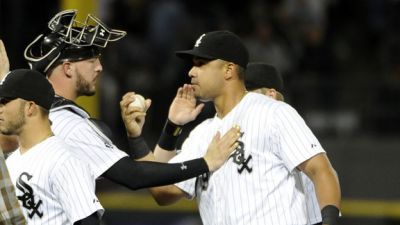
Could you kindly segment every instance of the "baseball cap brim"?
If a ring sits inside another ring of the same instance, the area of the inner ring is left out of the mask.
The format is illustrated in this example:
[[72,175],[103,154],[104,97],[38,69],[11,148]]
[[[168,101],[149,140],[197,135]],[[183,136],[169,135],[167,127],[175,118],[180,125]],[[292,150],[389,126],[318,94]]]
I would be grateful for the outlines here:
[[175,52],[176,56],[177,56],[185,60],[192,60],[193,57],[197,57],[206,59],[210,59],[211,60],[216,59],[215,57],[202,53],[198,51],[196,50],[198,49],[191,49],[193,50],[177,51]]

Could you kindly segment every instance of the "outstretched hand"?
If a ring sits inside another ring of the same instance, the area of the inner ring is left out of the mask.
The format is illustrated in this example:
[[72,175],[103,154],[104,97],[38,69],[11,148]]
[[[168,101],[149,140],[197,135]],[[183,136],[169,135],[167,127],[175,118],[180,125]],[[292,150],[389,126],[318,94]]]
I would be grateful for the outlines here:
[[240,136],[240,126],[234,126],[221,138],[220,132],[217,132],[209,146],[206,154],[204,158],[209,168],[209,171],[212,172],[216,170],[222,166],[229,157],[232,152],[236,149],[238,145],[237,141]]
[[9,72],[10,68],[9,60],[7,54],[4,44],[2,40],[0,40],[0,80]]
[[183,125],[194,120],[199,114],[205,105],[202,103],[196,106],[196,99],[194,95],[194,91],[192,86],[188,84],[183,85],[185,86],[179,88],[175,97],[173,101],[170,106],[169,110],[168,119],[174,123],[178,125]]
[[143,112],[139,107],[133,107],[128,105],[135,100],[135,93],[133,92],[129,92],[125,94],[120,102],[121,114],[125,127],[126,128],[128,137],[133,138],[140,136],[142,131],[145,120],[146,113],[149,108],[151,104],[151,100],[146,98],[145,103],[146,106]]

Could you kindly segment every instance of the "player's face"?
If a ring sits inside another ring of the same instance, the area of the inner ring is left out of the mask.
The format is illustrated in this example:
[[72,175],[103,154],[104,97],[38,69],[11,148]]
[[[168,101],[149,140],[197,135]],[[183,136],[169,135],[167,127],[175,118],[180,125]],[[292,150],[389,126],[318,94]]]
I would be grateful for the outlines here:
[[96,84],[100,74],[102,70],[102,66],[99,58],[93,58],[89,59],[76,62],[76,68],[75,72],[76,74],[76,88],[77,96],[91,96],[95,94],[96,90]]
[[21,131],[25,123],[25,110],[24,112],[25,105],[25,101],[23,101],[19,99],[8,99],[0,98],[0,131],[2,134],[9,135],[18,135]]
[[211,101],[215,99],[219,94],[223,85],[224,79],[223,80],[224,68],[224,62],[220,60],[212,60],[212,61],[204,59],[198,58],[193,58],[193,66],[189,72],[189,76],[191,79],[191,83],[194,89],[194,93],[196,97],[203,101]]

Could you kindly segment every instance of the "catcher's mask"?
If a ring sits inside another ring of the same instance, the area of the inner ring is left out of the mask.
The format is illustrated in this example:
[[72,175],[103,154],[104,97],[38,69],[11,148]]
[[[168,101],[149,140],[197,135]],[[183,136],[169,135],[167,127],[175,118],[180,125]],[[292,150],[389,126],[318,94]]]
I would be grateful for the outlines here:
[[106,47],[108,42],[116,41],[122,38],[126,35],[125,31],[118,30],[109,28],[93,15],[89,14],[86,18],[84,23],[81,23],[75,20],[77,12],[77,10],[65,10],[55,15],[48,23],[48,29],[44,33],[39,35],[36,39],[27,46],[24,52],[24,56],[31,68],[45,74],[57,65],[65,61],[79,61],[100,56],[100,50]]

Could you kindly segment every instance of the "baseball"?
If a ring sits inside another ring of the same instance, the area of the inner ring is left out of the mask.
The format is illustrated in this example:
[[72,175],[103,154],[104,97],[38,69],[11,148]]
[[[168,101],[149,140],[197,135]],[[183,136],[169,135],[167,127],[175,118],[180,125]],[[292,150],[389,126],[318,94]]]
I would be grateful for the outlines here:
[[137,107],[141,109],[141,111],[144,111],[146,106],[145,102],[145,98],[143,96],[136,94],[135,95],[135,99],[134,101],[130,103],[128,107]]

